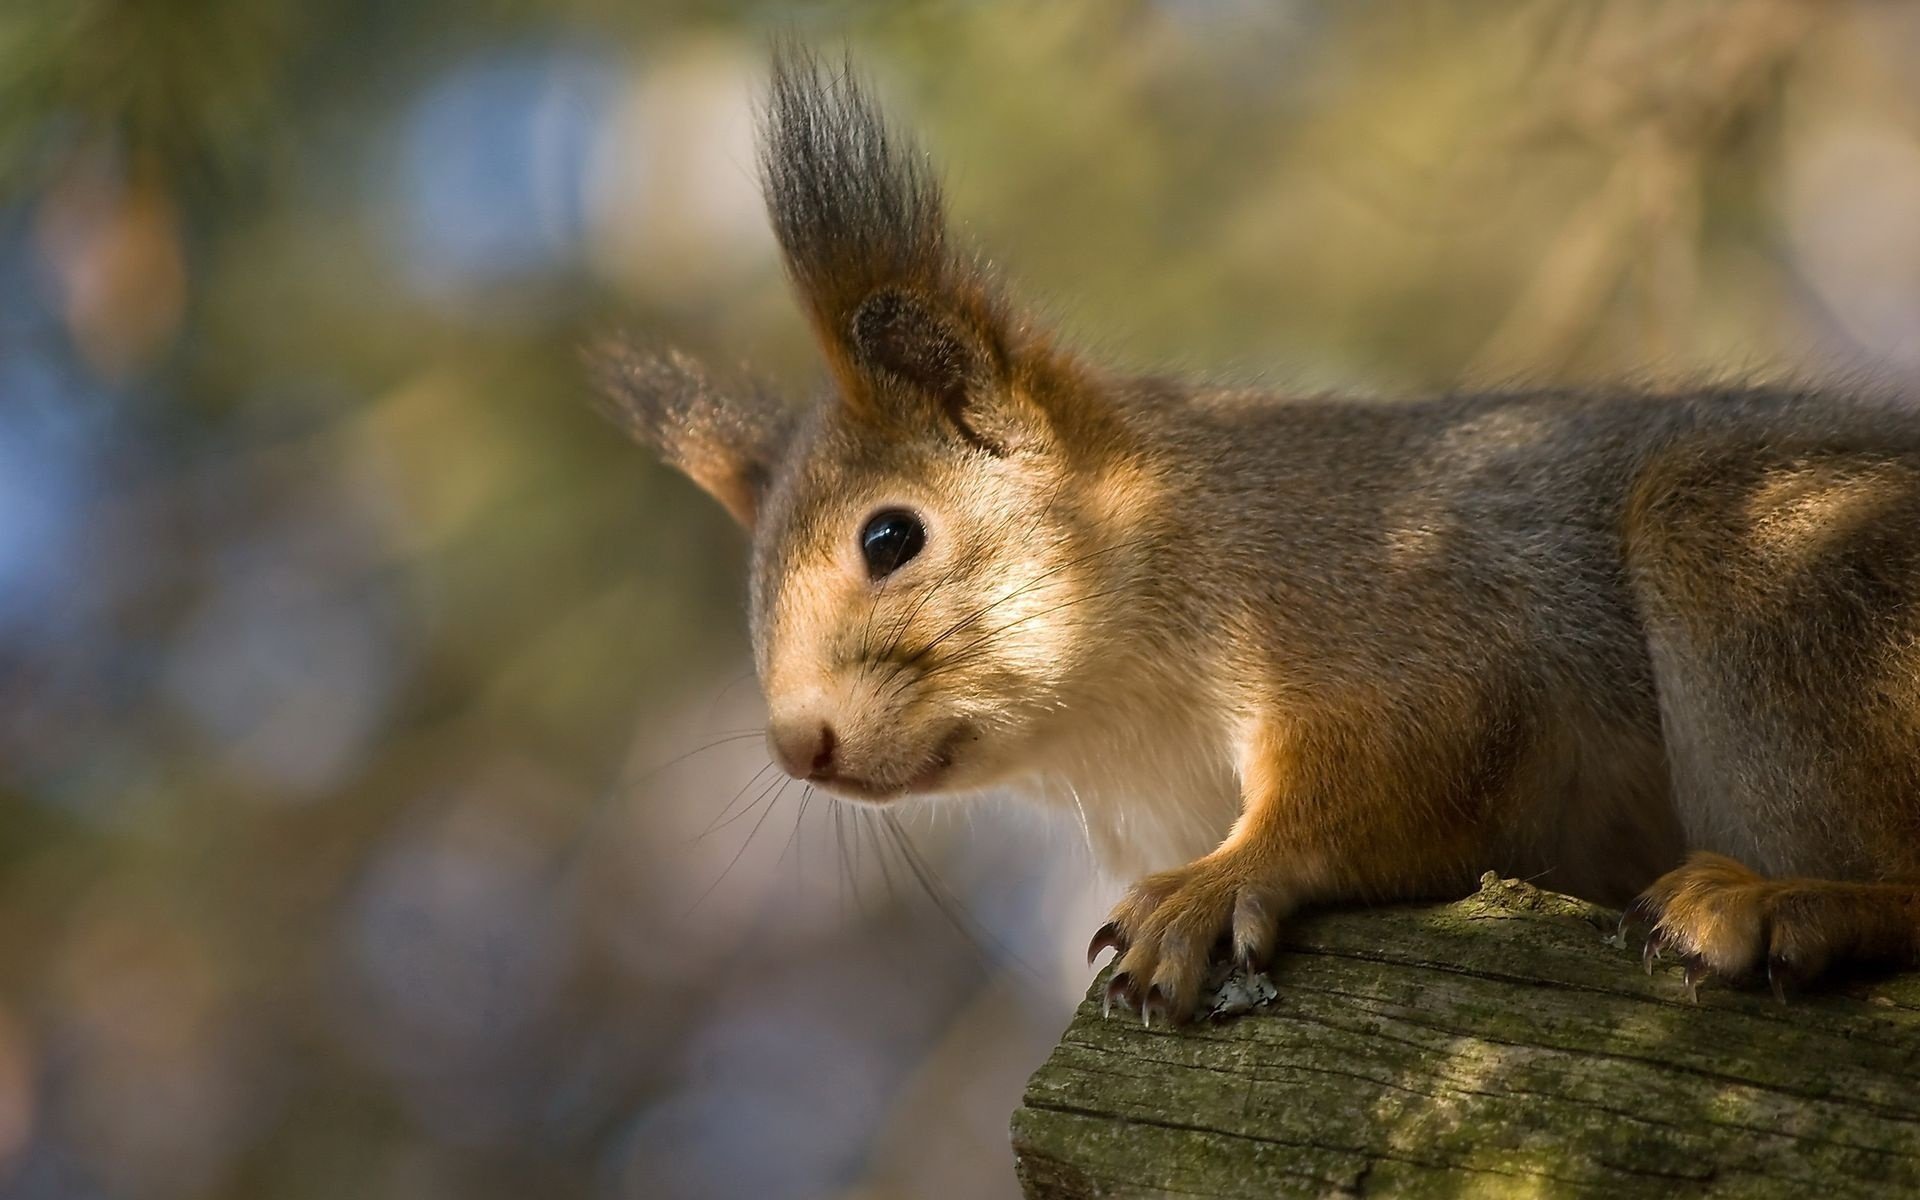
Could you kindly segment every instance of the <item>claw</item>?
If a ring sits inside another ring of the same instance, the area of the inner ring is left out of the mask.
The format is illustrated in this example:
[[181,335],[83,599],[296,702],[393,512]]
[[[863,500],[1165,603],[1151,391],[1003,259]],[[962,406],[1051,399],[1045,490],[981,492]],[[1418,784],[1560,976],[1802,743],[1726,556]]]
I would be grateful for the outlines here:
[[1661,950],[1659,937],[1657,932],[1649,935],[1643,948],[1642,958],[1645,971],[1648,976],[1652,975],[1656,964],[1661,958]]
[[1087,951],[1087,966],[1092,967],[1096,958],[1103,952],[1110,949],[1124,951],[1127,942],[1113,922],[1107,922],[1097,930],[1090,941]]
[[1655,920],[1654,908],[1643,896],[1631,902],[1623,909],[1616,929],[1610,937],[1602,938],[1605,942],[1617,948],[1624,949],[1627,945],[1627,936],[1630,928],[1637,924],[1643,924],[1651,929]]
[[1769,956],[1767,967],[1767,975],[1771,991],[1776,1002],[1784,1006],[1788,1004],[1790,992],[1797,991],[1801,981],[1799,974],[1787,959],[1778,955]]
[[1103,1017],[1109,1016],[1116,1000],[1131,1004],[1131,991],[1132,983],[1130,975],[1125,972],[1119,972],[1111,978],[1105,990],[1103,1002]]
[[1712,974],[1710,970],[1700,959],[1691,957],[1687,960],[1684,976],[1684,985],[1689,1002],[1698,1004],[1698,985]]
[[1612,936],[1602,939],[1609,944],[1618,948],[1625,948],[1627,944],[1626,938],[1630,928],[1638,919],[1643,919],[1648,915],[1643,912],[1640,900],[1635,900],[1623,909],[1617,926]]
[[1158,1013],[1165,1024],[1172,1024],[1171,1014],[1166,995],[1158,984],[1149,987],[1141,1006],[1143,1025],[1150,1029],[1152,1016]]

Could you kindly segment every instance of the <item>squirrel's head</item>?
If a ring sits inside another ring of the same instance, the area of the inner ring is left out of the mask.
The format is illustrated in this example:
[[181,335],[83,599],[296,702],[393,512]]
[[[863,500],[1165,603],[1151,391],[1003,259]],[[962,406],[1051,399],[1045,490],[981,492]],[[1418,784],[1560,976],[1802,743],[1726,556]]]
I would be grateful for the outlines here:
[[831,370],[832,389],[811,406],[793,407],[759,390],[720,387],[684,356],[616,348],[600,355],[600,375],[617,418],[720,501],[753,536],[752,623],[759,676],[770,708],[769,745],[786,771],[858,800],[978,787],[1025,771],[1101,647],[1141,490],[1124,435],[1087,375],[1000,301],[983,269],[951,245],[938,184],[912,146],[891,130],[851,75],[790,50],[777,55],[762,133],[761,168],[768,209],[787,267]]

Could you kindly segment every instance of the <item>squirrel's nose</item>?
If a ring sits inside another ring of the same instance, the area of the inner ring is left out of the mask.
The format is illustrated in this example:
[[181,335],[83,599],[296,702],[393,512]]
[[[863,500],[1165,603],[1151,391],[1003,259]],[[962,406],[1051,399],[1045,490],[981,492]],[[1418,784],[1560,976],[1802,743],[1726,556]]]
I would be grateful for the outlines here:
[[818,782],[830,780],[835,772],[835,754],[838,743],[832,728],[826,723],[817,719],[803,719],[788,723],[776,723],[769,727],[768,738],[771,751],[782,768],[793,778]]

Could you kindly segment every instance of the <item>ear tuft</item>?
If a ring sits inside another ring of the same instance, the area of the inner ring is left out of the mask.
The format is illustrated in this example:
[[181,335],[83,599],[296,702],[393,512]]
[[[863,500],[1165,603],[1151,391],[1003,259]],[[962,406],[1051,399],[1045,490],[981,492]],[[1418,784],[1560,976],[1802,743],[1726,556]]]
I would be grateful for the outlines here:
[[585,352],[602,412],[717,499],[743,527],[751,528],[788,436],[792,415],[776,397],[752,385],[730,390],[719,388],[695,360],[675,349],[649,349],[610,339]]
[[844,62],[831,69],[803,47],[786,42],[775,47],[770,91],[761,126],[760,168],[769,215],[787,267],[848,406],[859,416],[875,415],[870,405],[886,405],[896,417],[946,419],[969,442],[996,453],[1044,444],[1061,424],[1080,419],[1077,389],[1056,383],[1078,376],[1072,360],[1002,304],[989,272],[971,256],[957,251],[947,229],[940,186],[917,146],[888,125],[874,99]]
[[914,285],[927,294],[941,294],[951,272],[940,186],[916,146],[888,126],[876,102],[845,63],[832,71],[805,48],[785,43],[776,48],[761,141],[761,173],[770,218],[788,268],[824,340],[844,338],[852,314],[870,295],[887,286]]

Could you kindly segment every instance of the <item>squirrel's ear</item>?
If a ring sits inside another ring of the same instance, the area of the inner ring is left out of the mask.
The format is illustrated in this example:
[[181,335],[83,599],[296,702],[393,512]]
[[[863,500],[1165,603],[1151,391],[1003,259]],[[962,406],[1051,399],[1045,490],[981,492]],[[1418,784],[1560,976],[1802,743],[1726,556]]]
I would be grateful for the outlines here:
[[743,527],[751,529],[791,426],[791,412],[773,396],[749,387],[736,394],[717,388],[699,364],[676,350],[645,351],[617,341],[588,350],[589,365],[598,386],[601,408],[639,442],[654,449],[667,464],[677,468],[719,501]]
[[905,385],[917,398],[932,402],[963,438],[988,451],[1002,455],[1045,434],[1045,416],[1017,395],[994,325],[970,320],[906,289],[889,287],[873,293],[858,306],[850,320],[849,343],[853,359],[866,374],[888,377]]
[[806,51],[789,45],[777,49],[762,130],[761,171],[771,221],[789,272],[848,404],[886,409],[905,395],[937,405],[965,438],[1000,453],[1046,431],[1048,417],[1020,385],[1052,353],[1008,317],[983,270],[950,247],[939,185],[915,146],[888,126],[871,96],[844,66],[832,72]]

